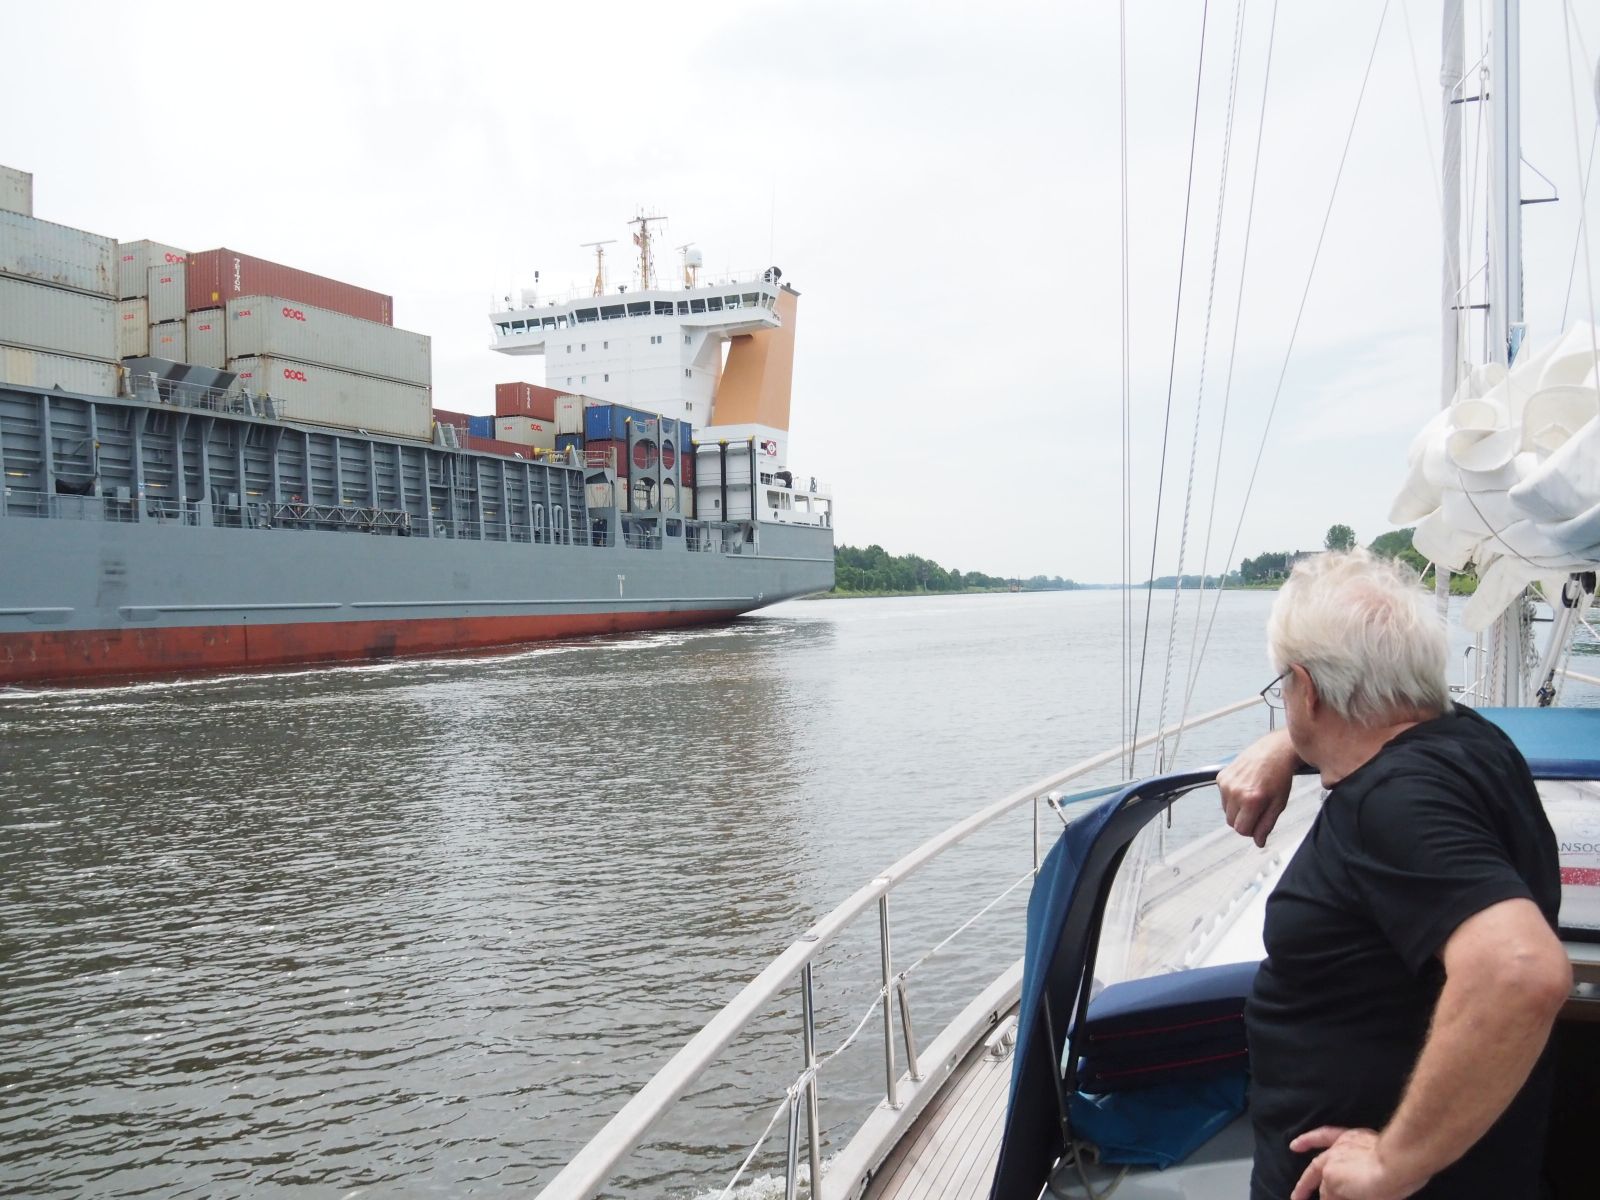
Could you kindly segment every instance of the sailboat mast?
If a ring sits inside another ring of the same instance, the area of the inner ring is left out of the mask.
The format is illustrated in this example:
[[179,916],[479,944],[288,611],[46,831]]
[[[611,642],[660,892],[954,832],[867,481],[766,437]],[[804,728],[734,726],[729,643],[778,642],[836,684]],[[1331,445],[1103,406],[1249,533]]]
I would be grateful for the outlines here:
[[1442,88],[1443,143],[1442,148],[1443,262],[1442,297],[1441,406],[1449,406],[1462,378],[1464,317],[1468,310],[1461,283],[1461,212],[1463,103],[1461,83],[1464,70],[1464,0],[1446,0],[1443,9],[1440,84]]
[[[1524,329],[1521,244],[1520,147],[1520,17],[1518,0],[1493,0],[1488,83],[1485,101],[1490,107],[1490,134],[1488,205],[1489,228],[1487,356],[1489,361],[1509,368],[1517,353]],[[1526,705],[1531,631],[1526,597],[1520,597],[1505,609],[1492,631],[1486,699],[1503,706]]]
[[1489,228],[1489,357],[1491,361],[1509,367],[1520,344],[1524,326],[1522,278],[1520,173],[1520,33],[1518,0],[1494,0],[1494,21],[1490,54],[1489,102],[1491,113]]

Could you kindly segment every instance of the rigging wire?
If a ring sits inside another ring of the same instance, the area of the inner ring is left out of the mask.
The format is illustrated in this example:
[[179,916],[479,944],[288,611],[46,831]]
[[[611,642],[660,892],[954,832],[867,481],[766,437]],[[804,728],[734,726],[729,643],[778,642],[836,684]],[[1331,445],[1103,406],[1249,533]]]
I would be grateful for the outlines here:
[[1203,4],[1187,174],[1184,215],[1178,260],[1178,273],[1161,452],[1158,467],[1158,479],[1151,542],[1149,574],[1146,586],[1146,603],[1132,732],[1137,736],[1141,714],[1150,627],[1156,557],[1158,545],[1168,446],[1171,427],[1172,406],[1188,234],[1193,195],[1193,180],[1205,52],[1205,40],[1209,10],[1209,0]]
[[[1181,613],[1183,577],[1198,455],[1203,421],[1206,370],[1225,215],[1243,25],[1248,0],[1236,0],[1234,29],[1214,234],[1200,356],[1195,411],[1176,566],[1176,572],[1157,727],[1160,731],[1166,728],[1174,659]],[[1157,772],[1165,768],[1167,738],[1158,738],[1155,753]],[[1201,587],[1203,593],[1205,578],[1205,564],[1202,560]],[[1178,741],[1174,738],[1173,755],[1175,760]]]
[[1389,0],[1385,0],[1369,55],[1319,234],[1278,379],[1269,408],[1226,561],[1233,561],[1249,504],[1259,473],[1269,433],[1281,396],[1289,365],[1338,193],[1350,149],[1389,7]]
[[[1274,0],[1267,42],[1261,101],[1251,175],[1250,194],[1247,207],[1238,285],[1213,473],[1213,488],[1208,516],[1205,546],[1202,557],[1202,591],[1196,607],[1194,631],[1190,640],[1191,647],[1199,646],[1192,652],[1182,711],[1185,719],[1191,705],[1201,666],[1221,601],[1223,586],[1233,549],[1225,563],[1215,591],[1210,617],[1203,640],[1199,633],[1200,620],[1204,609],[1205,574],[1214,527],[1222,470],[1223,453],[1230,404],[1250,246],[1273,58],[1278,0]],[[1181,720],[1180,731],[1174,745],[1174,758],[1181,742]]]
[[1126,0],[1120,0],[1119,15],[1121,303],[1121,427],[1122,633],[1122,699],[1121,714],[1125,752],[1123,765],[1124,779],[1133,778],[1136,735],[1132,726],[1133,704],[1133,642],[1131,468],[1131,424],[1130,283],[1126,23]]
[[[1580,218],[1580,224],[1575,233],[1574,247],[1569,268],[1569,277],[1566,285],[1560,329],[1566,330],[1577,264],[1584,236],[1584,228]],[[1596,145],[1600,140],[1600,123],[1597,124],[1592,134],[1588,164],[1583,175],[1583,181],[1580,193],[1580,202],[1585,203],[1595,158]]]
[[[1600,362],[1600,336],[1594,328],[1595,309],[1593,281],[1587,227],[1587,179],[1580,187],[1579,232],[1583,251],[1590,332],[1591,350],[1596,360]],[[1577,165],[1582,168],[1583,158],[1579,128],[1577,92],[1572,64],[1572,23],[1571,0],[1563,2],[1563,23],[1566,53],[1565,57],[1571,107],[1573,142]]]

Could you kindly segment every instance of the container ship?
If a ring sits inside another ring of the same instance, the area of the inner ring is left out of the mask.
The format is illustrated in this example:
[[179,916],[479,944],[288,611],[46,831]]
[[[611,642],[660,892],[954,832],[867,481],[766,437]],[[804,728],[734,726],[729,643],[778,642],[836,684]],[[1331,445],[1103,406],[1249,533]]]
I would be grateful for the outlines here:
[[552,300],[525,292],[489,316],[493,351],[544,357],[546,384],[499,384],[492,417],[434,407],[429,337],[394,327],[390,296],[224,248],[197,252],[146,240],[126,243],[36,218],[29,174],[0,166],[0,684],[49,684],[472,651],[565,637],[711,623],[833,586],[833,509],[827,488],[788,469],[787,445],[797,294],[776,268],[703,280],[699,255],[685,247],[682,279],[657,285],[650,217],[634,221],[640,264],[632,286],[605,287],[602,244],[594,289]]

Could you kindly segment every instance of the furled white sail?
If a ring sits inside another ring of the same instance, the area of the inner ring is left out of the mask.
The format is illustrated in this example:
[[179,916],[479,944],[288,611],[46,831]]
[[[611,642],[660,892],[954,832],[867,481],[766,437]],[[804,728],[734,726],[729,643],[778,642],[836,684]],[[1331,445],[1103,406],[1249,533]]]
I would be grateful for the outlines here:
[[1415,524],[1414,546],[1439,566],[1457,569],[1476,563],[1480,578],[1478,589],[1461,614],[1466,628],[1483,630],[1531,583],[1540,582],[1555,597],[1568,573],[1600,567],[1600,379],[1597,375],[1596,331],[1582,323],[1536,354],[1523,351],[1509,372],[1496,365],[1475,368],[1459,388],[1452,402],[1421,430],[1409,450],[1407,480],[1390,513],[1397,526]]

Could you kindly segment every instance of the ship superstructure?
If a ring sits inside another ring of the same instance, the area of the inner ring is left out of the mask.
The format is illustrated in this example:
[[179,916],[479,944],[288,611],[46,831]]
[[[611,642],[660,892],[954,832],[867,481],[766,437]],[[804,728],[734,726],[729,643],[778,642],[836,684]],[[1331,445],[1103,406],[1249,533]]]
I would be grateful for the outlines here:
[[[117,243],[36,221],[16,198],[0,223],[0,281],[68,312],[57,330],[39,305],[0,307],[0,685],[345,661],[503,646],[549,638],[710,622],[832,586],[832,502],[776,464],[772,437],[696,438],[693,418],[743,391],[738,379],[771,393],[777,377],[738,364],[788,361],[750,344],[757,335],[792,345],[794,292],[771,279],[741,285],[732,321],[725,286],[627,292],[539,310],[536,335],[529,309],[494,315],[495,348],[559,356],[562,370],[601,376],[580,393],[505,384],[506,394],[561,396],[580,426],[558,440],[530,416],[499,422],[523,443],[462,436],[441,410],[419,424],[413,411],[427,339],[388,327],[389,308],[351,311],[389,298],[226,250],[191,256],[163,246],[160,263],[144,263],[153,243]],[[682,345],[705,370],[677,386],[665,357]],[[63,273],[50,255],[69,242],[86,261]],[[144,281],[145,294],[119,300],[117,276]],[[124,250],[125,270],[108,267],[111,246]],[[151,354],[156,345],[182,345],[170,358]],[[640,321],[627,308],[643,302],[652,308]]]

